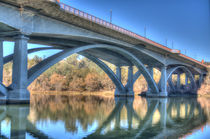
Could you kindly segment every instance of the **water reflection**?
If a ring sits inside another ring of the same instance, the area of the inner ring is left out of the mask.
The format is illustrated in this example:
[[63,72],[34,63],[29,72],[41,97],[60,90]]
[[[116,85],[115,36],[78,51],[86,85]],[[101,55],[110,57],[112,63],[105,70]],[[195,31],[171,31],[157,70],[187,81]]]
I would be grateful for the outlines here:
[[177,138],[192,133],[197,129],[206,124],[207,120],[207,116],[197,99],[198,98],[164,98],[160,99],[150,98],[143,98],[139,97],[134,99],[132,98],[117,98],[97,96],[59,96],[37,95],[31,96],[31,105],[12,105],[6,106],[2,105],[0,106],[1,138],[121,138],[119,137],[128,138],[171,138],[169,137]]
[[[169,137],[177,138],[190,132],[194,129],[206,123],[207,118],[204,114],[204,112],[199,103],[198,104],[196,98],[192,99],[186,99],[182,98],[170,99],[165,98],[161,99],[153,99],[155,98],[146,99],[147,103],[147,110],[146,115],[141,119],[136,112],[133,107],[133,99],[131,98],[125,99],[121,98],[116,100],[116,106],[107,119],[101,126],[96,129],[96,132],[88,136],[88,138],[107,137],[116,137],[141,138],[139,137],[146,138],[162,138],[166,137],[171,138]],[[121,120],[120,115],[123,105],[127,111],[127,128],[121,128],[120,121]],[[110,125],[113,119],[115,119],[114,128],[111,130],[104,133],[102,132],[110,122]],[[137,127],[133,126],[133,123],[138,125]],[[142,106],[141,109],[144,109],[144,106]]]
[[[27,117],[29,114],[29,106],[27,105],[13,105],[5,106],[1,105],[0,108],[0,118],[1,124],[0,128],[1,138],[8,139],[6,138],[22,139],[26,138],[27,133],[28,133],[32,136],[38,138],[48,138],[48,137],[34,126],[27,118]],[[1,132],[3,131],[7,131],[7,134]],[[6,120],[6,124],[9,124],[9,126],[7,125],[6,127],[5,122]],[[3,130],[2,128],[3,125]],[[5,129],[6,128],[8,129]]]

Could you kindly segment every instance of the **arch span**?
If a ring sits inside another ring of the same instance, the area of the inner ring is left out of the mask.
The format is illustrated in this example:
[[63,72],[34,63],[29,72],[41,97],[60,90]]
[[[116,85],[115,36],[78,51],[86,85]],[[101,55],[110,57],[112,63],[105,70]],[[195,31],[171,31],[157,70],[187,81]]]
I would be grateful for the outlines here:
[[183,66],[178,66],[173,68],[172,68],[168,70],[167,75],[167,81],[168,81],[170,77],[176,70],[181,69],[185,72],[185,74],[189,77],[190,81],[191,84],[193,89],[196,89],[197,87],[193,76],[191,72],[187,67]]
[[6,87],[1,83],[0,84],[0,92],[4,95],[2,96],[6,96],[8,91]]
[[[144,76],[147,82],[151,88],[154,93],[158,93],[159,92],[156,84],[147,70],[143,63],[139,60],[134,55],[127,51],[121,48],[115,46],[103,44],[95,44],[93,45],[88,45],[71,49],[64,49],[63,51],[56,54],[44,60],[30,69],[28,73],[28,85],[34,80],[41,74],[53,65],[60,61],[61,60],[75,53],[83,52],[84,51],[90,49],[99,48],[103,48],[107,49],[112,50],[127,57],[128,59],[128,60],[132,61],[133,64],[136,65],[139,70]],[[120,88],[120,90],[124,90],[124,87],[120,87],[121,85],[116,86]]]
[[[122,87],[120,88],[124,88],[123,84],[121,82],[117,77],[113,71],[103,62],[97,58],[86,53],[82,53],[82,55],[94,62],[102,69],[104,70],[104,71],[110,78],[114,83],[116,83]],[[36,48],[30,49],[28,50],[28,54],[40,51],[54,49],[63,49],[65,48],[57,47],[44,47],[40,48]],[[4,64],[5,64],[13,60],[13,54],[9,55],[4,58]],[[126,90],[122,90],[122,92],[124,91]]]

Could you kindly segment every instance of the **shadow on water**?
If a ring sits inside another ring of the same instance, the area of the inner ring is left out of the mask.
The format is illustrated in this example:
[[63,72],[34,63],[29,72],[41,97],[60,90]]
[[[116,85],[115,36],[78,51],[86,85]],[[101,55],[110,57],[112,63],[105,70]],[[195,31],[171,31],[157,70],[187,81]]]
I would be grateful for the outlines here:
[[[198,103],[197,98],[145,98],[138,97],[134,99],[132,98],[118,98],[95,96],[57,96],[35,95],[31,97],[31,105],[0,105],[0,113],[1,129],[5,122],[6,121],[11,125],[7,127],[7,133],[1,132],[1,138],[26,138],[27,135],[38,138],[57,138],[54,134],[59,134],[60,138],[64,137],[77,138],[133,138],[160,138],[171,137],[175,138],[192,133],[196,129],[200,128],[207,123],[207,117],[199,102]],[[61,122],[65,130],[65,133],[61,133],[61,129],[55,126],[55,124]],[[57,133],[49,132],[47,128],[39,125],[46,126],[46,122],[48,127],[54,128]],[[0,131],[6,132],[2,128]]]

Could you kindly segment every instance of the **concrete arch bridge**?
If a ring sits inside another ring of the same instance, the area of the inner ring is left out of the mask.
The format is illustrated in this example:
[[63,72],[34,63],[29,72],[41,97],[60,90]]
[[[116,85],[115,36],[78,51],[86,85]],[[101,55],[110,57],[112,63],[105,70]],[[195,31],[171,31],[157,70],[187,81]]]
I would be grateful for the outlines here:
[[[116,86],[115,96],[133,96],[133,84],[140,75],[143,75],[148,85],[148,91],[145,96],[161,97],[160,96],[166,97],[170,94],[167,92],[176,92],[182,88],[180,84],[180,75],[185,73],[186,79],[185,86],[188,86],[186,91],[195,93],[201,84],[208,68],[202,63],[196,60],[181,54],[179,50],[174,50],[127,30],[96,17],[88,14],[59,2],[50,0],[29,0],[25,1],[11,0],[0,0],[0,82],[1,80],[0,88],[1,94],[5,97],[8,102],[24,102],[29,100],[29,93],[26,88],[40,75],[49,68],[61,60],[75,53],[77,53],[86,57],[94,62],[103,70],[104,70]],[[45,59],[30,69],[27,69],[27,55],[34,52],[52,49],[60,50],[59,52]],[[7,87],[3,85],[2,81],[3,71],[3,65],[9,61],[13,61],[13,65],[12,84]],[[3,58],[3,41],[15,41],[14,53]],[[128,78],[127,85],[124,86],[121,81],[121,66],[128,66]],[[161,79],[159,83],[155,83],[153,76],[153,70],[155,67],[161,71]],[[26,48],[28,43],[44,44],[50,46],[30,49]],[[116,73],[111,70],[103,61],[104,60],[116,65]],[[176,86],[170,78],[175,75],[177,75],[177,79]],[[133,69],[134,65],[138,68],[138,72],[133,73]],[[199,81],[195,81],[195,76],[199,76]]]

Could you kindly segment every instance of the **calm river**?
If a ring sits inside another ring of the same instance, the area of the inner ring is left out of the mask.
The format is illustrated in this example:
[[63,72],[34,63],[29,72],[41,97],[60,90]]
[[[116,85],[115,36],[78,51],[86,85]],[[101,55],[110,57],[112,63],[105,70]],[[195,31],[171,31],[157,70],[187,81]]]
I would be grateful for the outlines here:
[[1,123],[0,134],[1,134],[0,138],[26,138],[30,139],[37,138],[71,139],[88,138],[161,138],[159,139],[168,138],[201,138],[206,139],[210,138],[210,125],[209,127],[210,119],[210,98],[169,98],[165,99],[149,98],[144,98],[137,96],[134,98],[116,98],[109,96],[105,96],[71,95],[67,96],[59,95],[31,95],[31,105],[0,105],[0,117]]

